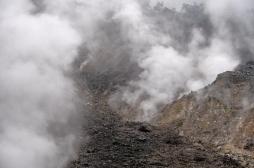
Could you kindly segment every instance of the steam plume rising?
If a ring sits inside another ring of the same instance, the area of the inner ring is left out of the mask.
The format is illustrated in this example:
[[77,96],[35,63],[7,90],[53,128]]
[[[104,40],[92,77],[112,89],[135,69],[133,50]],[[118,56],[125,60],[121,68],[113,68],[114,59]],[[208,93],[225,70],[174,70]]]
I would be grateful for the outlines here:
[[253,2],[249,0],[226,0],[222,2],[213,0],[179,1],[173,3],[172,0],[152,1],[140,0],[33,0],[0,0],[0,37],[1,42],[0,51],[0,100],[0,167],[9,168],[50,168],[63,167],[73,153],[72,145],[75,141],[74,131],[76,127],[70,124],[74,117],[78,117],[75,101],[77,98],[73,82],[65,73],[70,71],[72,62],[85,74],[88,87],[93,90],[101,82],[95,81],[100,77],[106,77],[105,86],[102,91],[112,90],[109,103],[116,109],[120,109],[124,106],[136,108],[138,112],[134,116],[139,120],[150,120],[167,103],[192,90],[197,90],[215,79],[216,75],[224,71],[234,69],[239,63],[248,61],[253,59]]
[[5,168],[52,168],[63,167],[69,159],[70,155],[73,155],[73,145],[75,138],[75,132],[69,132],[75,127],[71,125],[71,115],[75,115],[76,111],[75,106],[75,91],[73,86],[73,82],[64,75],[70,68],[70,64],[77,53],[77,49],[81,41],[76,31],[71,27],[70,23],[56,15],[47,13],[34,14],[36,7],[31,1],[25,0],[13,0],[11,1],[0,1],[1,10],[0,15],[0,35],[1,39],[0,54],[0,96],[1,100],[0,105],[0,167]]
[[[131,25],[143,24],[141,26],[131,28],[132,36],[128,37],[132,43],[137,44],[133,46],[138,65],[142,70],[137,79],[129,81],[127,86],[121,87],[122,91],[115,94],[110,102],[115,108],[119,107],[118,103],[114,103],[118,100],[121,99],[132,107],[140,109],[137,116],[137,120],[149,120],[155,116],[158,110],[162,108],[164,104],[169,103],[183,94],[192,90],[196,90],[204,86],[213,81],[218,73],[235,68],[245,58],[240,56],[238,52],[241,48],[236,48],[232,42],[232,38],[236,34],[230,33],[226,34],[221,31],[231,29],[231,24],[226,27],[222,25],[229,21],[221,19],[224,14],[220,15],[216,15],[216,11],[213,10],[212,5],[216,4],[220,6],[219,2],[194,1],[197,3],[195,4],[189,1],[190,5],[177,2],[174,7],[170,1],[164,1],[160,3],[154,3],[152,8],[146,7],[152,4],[137,4],[140,6],[139,15],[134,17],[141,19]],[[241,26],[239,29],[242,30]]]

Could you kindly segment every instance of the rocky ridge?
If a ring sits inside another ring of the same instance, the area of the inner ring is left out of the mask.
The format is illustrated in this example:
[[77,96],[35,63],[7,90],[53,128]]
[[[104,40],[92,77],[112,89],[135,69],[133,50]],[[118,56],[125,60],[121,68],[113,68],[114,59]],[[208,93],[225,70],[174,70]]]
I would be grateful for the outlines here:
[[237,157],[239,157],[243,160],[249,160],[248,163],[243,163],[250,167],[254,167],[253,161],[254,155],[254,77],[254,63],[250,62],[245,65],[241,65],[234,71],[230,71],[219,74],[216,80],[208,86],[196,92],[193,92],[166,106],[161,113],[159,117],[155,119],[155,123],[160,126],[165,125],[176,128],[182,135],[207,144],[211,144],[213,148],[224,153],[233,154]]

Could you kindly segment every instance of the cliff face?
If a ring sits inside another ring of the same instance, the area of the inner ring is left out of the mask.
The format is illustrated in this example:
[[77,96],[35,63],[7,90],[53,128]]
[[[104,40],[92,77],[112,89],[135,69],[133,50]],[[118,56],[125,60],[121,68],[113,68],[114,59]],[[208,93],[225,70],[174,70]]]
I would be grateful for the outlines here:
[[228,151],[236,153],[246,154],[254,156],[254,63],[248,63],[248,64],[240,66],[234,71],[229,71],[218,75],[216,80],[210,85],[196,92],[193,92],[166,106],[157,119],[155,119],[155,123],[159,125],[172,125],[178,129],[182,135],[187,136],[200,141],[212,144],[224,151]]

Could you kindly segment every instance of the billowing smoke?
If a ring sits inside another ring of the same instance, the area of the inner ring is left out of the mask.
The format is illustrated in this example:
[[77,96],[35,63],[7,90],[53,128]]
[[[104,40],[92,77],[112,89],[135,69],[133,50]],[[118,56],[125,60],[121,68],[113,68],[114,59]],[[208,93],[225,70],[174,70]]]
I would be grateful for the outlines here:
[[77,32],[68,21],[55,14],[44,12],[40,14],[35,4],[28,0],[13,0],[7,1],[1,0],[0,5],[1,9],[0,14],[0,39],[1,43],[0,50],[0,141],[0,168],[54,168],[63,167],[69,160],[70,156],[74,154],[75,132],[77,127],[72,120],[77,113],[76,104],[77,97],[75,92],[74,83],[67,77],[71,67],[70,66],[78,52],[78,48],[81,42],[81,38]]
[[196,90],[208,84],[214,80],[217,74],[227,70],[232,70],[240,63],[246,62],[253,59],[253,3],[250,1],[203,1],[199,0],[193,1],[135,1],[131,1],[110,1],[113,5],[108,8],[103,8],[106,15],[99,22],[96,34],[92,44],[87,44],[87,54],[89,57],[82,66],[85,70],[90,71],[99,76],[107,75],[113,83],[118,79],[120,73],[125,76],[125,83],[120,85],[120,92],[116,92],[110,100],[110,104],[121,111],[122,103],[124,102],[133,109],[138,109],[138,119],[143,120],[150,120],[164,104],[174,100],[183,94],[192,90]]
[[[239,63],[246,59],[239,53],[242,49],[247,52],[245,48],[235,46],[243,43],[236,37],[237,33],[229,31],[233,25],[228,25],[229,19],[222,17],[227,15],[223,13],[223,8],[220,15],[211,5],[218,4],[222,9],[220,2],[208,1],[203,2],[199,1],[188,1],[189,5],[181,2],[173,3],[170,1],[160,1],[159,3],[153,2],[145,5],[141,3],[139,13],[135,18],[140,18],[134,25],[142,23],[141,26],[131,28],[132,35],[128,37],[134,45],[135,52],[133,54],[137,61],[138,65],[142,70],[138,75],[138,79],[129,81],[127,85],[120,88],[121,92],[115,93],[109,102],[118,110],[122,108],[138,109],[136,113],[136,120],[151,120],[164,105],[173,101],[183,94],[203,87],[213,81],[218,73],[228,70],[234,69]],[[125,103],[120,104],[115,102],[120,99]],[[238,29],[242,30],[241,25]],[[235,38],[234,42],[231,38]],[[235,9],[232,9],[233,14]],[[234,17],[229,18],[234,20]]]
[[75,134],[77,126],[74,118],[79,118],[76,102],[78,98],[75,83],[69,76],[73,70],[82,72],[82,81],[91,91],[102,92],[110,95],[109,104],[117,110],[130,112],[134,111],[135,118],[139,120],[151,120],[164,105],[193,90],[197,90],[213,81],[218,73],[233,69],[242,62],[253,60],[253,39],[254,31],[253,2],[249,0],[227,0],[223,1],[211,0],[183,0],[179,1],[163,0],[56,0],[0,0],[0,37],[1,42],[0,51],[1,68],[0,77],[1,94],[0,113],[0,167],[9,168],[50,168],[63,167],[74,153]]

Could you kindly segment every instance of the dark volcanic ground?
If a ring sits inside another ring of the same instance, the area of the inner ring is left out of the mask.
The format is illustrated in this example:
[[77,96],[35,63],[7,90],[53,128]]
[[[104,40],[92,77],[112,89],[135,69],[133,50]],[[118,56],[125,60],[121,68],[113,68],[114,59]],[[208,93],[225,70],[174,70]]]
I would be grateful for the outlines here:
[[84,141],[80,149],[79,158],[70,165],[69,168],[120,168],[124,167],[135,168],[163,168],[167,167],[172,168],[241,168],[240,163],[236,160],[232,159],[230,156],[217,154],[208,148],[201,144],[188,141],[187,139],[178,135],[174,130],[167,128],[160,128],[144,123],[130,122],[124,121],[115,113],[110,109],[103,98],[104,96],[97,95],[92,98],[90,106],[91,115],[89,116],[88,125],[84,131],[84,136],[89,136],[88,142]]

